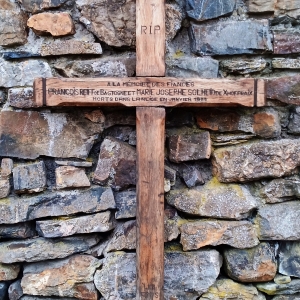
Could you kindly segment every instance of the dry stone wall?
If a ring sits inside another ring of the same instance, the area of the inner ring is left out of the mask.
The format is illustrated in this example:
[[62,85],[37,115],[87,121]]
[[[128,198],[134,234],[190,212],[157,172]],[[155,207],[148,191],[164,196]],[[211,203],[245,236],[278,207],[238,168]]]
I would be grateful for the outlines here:
[[[0,300],[76,299],[135,300],[136,262],[136,151],[135,110],[120,108],[36,108],[33,99],[33,80],[37,77],[87,78],[92,77],[135,77],[135,0],[97,0],[0,0],[0,296]],[[168,76],[212,78],[264,78],[267,84],[267,105],[261,108],[174,108],[166,110],[165,203],[165,272],[164,291],[166,300],[216,300],[220,299],[257,300],[300,300],[300,177],[299,173],[300,155],[300,0],[167,0],[166,5],[166,63]]]

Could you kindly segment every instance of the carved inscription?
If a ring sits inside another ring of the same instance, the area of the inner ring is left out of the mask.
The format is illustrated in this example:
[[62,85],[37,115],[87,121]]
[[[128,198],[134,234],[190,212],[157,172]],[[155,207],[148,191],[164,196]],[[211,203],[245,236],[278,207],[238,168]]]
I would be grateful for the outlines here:
[[159,292],[155,290],[155,285],[145,286],[145,284],[143,284],[143,287],[141,293],[140,293],[143,298],[144,296],[146,300],[147,299],[159,298]]
[[[179,104],[185,106],[201,104],[199,106],[206,104],[239,104],[247,106],[253,106],[256,95],[256,86],[253,79],[245,79],[236,81],[228,80],[185,79],[167,78],[168,77],[160,78],[123,78],[119,79],[115,78],[83,79],[67,79],[49,78],[43,86],[37,82],[35,95],[38,102],[42,102],[50,106],[74,104],[75,103],[81,104],[102,105],[115,105],[122,104],[128,106],[175,106]],[[37,99],[39,97],[45,97],[43,101]]]
[[159,33],[160,29],[160,26],[158,25],[151,25],[147,26],[143,25],[141,27],[141,34],[155,34]]

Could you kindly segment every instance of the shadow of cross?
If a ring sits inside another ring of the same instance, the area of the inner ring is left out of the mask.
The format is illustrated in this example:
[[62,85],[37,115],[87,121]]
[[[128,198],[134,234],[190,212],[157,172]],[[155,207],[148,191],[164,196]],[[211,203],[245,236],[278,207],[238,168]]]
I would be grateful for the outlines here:
[[165,107],[184,106],[198,107],[205,106],[230,106],[239,105],[252,107],[257,106],[263,106],[265,101],[265,85],[263,80],[251,79],[230,80],[222,79],[174,78],[165,77],[165,64],[164,60],[165,48],[165,13],[163,0],[137,0],[136,19],[136,50],[137,62],[136,73],[138,77],[130,78],[109,78],[75,79],[53,78],[36,78],[34,86],[34,95],[37,106],[111,106],[122,105],[136,108],[137,144],[137,198],[138,202],[137,213],[137,292],[136,299],[150,300],[163,299],[164,252],[164,147],[165,125]]

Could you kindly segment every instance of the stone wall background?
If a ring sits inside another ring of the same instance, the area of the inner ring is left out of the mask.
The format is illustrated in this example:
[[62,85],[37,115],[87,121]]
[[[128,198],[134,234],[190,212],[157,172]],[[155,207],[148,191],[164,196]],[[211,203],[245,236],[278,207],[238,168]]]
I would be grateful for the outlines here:
[[[135,110],[120,108],[55,108],[35,108],[32,96],[32,86],[34,77],[74,77],[135,76],[135,0],[47,0],[0,0],[0,156],[1,160],[0,203],[0,299],[135,299],[135,211]],[[231,108],[167,109],[165,176],[165,298],[169,300],[212,299],[292,300],[300,298],[300,180],[299,176],[300,154],[300,58],[300,1],[274,0],[179,0],[167,2],[167,75],[180,77],[227,78],[255,77],[267,80],[267,105],[262,108]]]

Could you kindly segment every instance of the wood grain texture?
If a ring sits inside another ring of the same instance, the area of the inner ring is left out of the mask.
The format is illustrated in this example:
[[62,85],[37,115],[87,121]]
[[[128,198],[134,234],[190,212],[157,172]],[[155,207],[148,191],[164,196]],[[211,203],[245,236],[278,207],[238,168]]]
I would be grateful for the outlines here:
[[138,107],[136,112],[137,120],[137,195],[138,203],[137,216],[137,300],[150,300],[154,299],[163,300],[164,253],[164,154],[165,120],[165,110],[161,108]]
[[257,82],[257,102],[256,106],[258,107],[262,107],[265,106],[266,102],[266,82],[262,79],[258,79]]
[[[143,106],[152,107],[199,106],[231,106],[239,105],[253,107],[255,98],[254,79],[241,79],[237,80],[217,79],[180,78],[158,77],[134,77],[130,78],[86,78],[82,79],[46,78],[45,102],[47,106],[113,106],[120,105],[132,107]],[[35,82],[34,95],[36,103],[39,107],[43,102],[43,96],[42,81],[39,77]],[[257,80],[257,100],[260,106],[264,104],[265,95],[264,80]]]
[[137,56],[136,72],[137,76],[165,76],[165,5],[163,0],[136,0],[136,58]]

